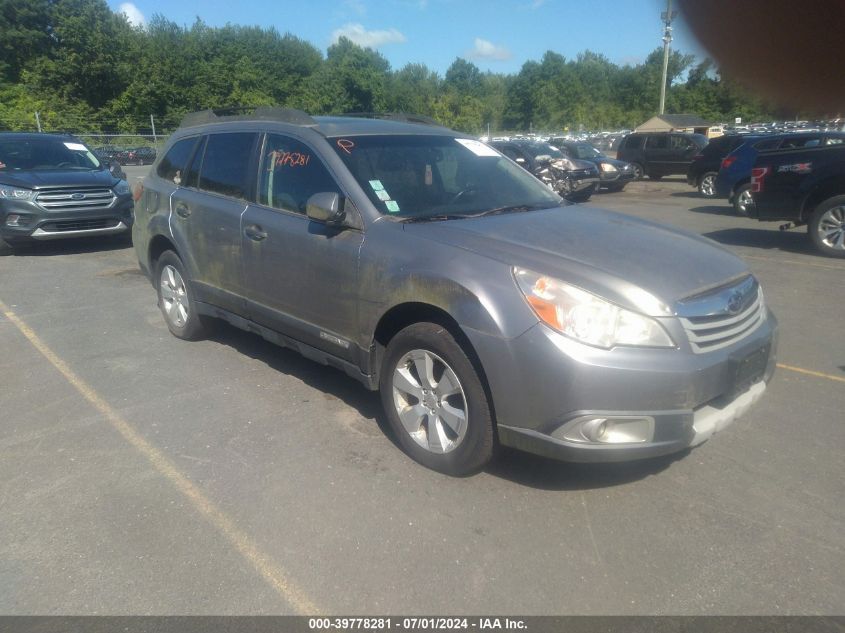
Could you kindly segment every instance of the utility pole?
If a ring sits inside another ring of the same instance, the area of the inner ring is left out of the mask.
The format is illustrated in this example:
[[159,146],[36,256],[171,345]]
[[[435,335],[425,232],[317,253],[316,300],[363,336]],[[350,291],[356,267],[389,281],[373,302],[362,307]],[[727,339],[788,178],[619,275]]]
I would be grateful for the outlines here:
[[665,99],[667,84],[667,77],[670,46],[672,39],[672,21],[677,15],[677,11],[672,11],[672,0],[667,0],[667,10],[660,15],[664,23],[664,37],[663,35],[664,51],[662,77],[660,96],[659,114],[663,114],[665,109]]
[[42,130],[40,118],[40,114],[37,110],[35,113],[35,117],[37,125],[38,133],[42,132]]
[[154,144],[157,144],[157,140],[156,131],[155,127],[153,114],[150,114],[150,120],[152,129],[152,133],[154,138]]

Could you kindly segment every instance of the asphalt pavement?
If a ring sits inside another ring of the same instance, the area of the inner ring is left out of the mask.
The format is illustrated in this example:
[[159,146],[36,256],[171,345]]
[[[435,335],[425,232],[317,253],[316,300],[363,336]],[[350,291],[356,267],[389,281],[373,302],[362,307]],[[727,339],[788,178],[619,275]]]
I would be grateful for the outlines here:
[[841,329],[843,262],[814,254],[803,230],[779,232],[777,226],[735,217],[726,203],[705,201],[681,180],[633,183],[621,194],[597,194],[590,203],[706,235],[746,258],[780,322],[779,368],[764,398],[750,413],[700,447],[674,457],[621,465],[571,465],[507,451],[486,472],[458,480],[423,469],[394,446],[375,395],[341,374],[227,326],[200,343],[181,342],[170,335],[157,308],[154,290],[140,272],[127,240],[55,242],[0,259],[0,614],[708,614],[843,614],[845,610],[845,459],[845,335]]

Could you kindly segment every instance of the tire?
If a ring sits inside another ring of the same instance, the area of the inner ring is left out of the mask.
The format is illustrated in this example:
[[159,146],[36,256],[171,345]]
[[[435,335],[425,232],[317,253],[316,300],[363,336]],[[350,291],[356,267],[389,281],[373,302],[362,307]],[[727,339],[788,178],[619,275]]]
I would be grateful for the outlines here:
[[635,162],[630,164],[634,173],[634,181],[638,181],[643,179],[645,175],[645,171],[642,165]]
[[172,251],[165,251],[159,258],[156,265],[156,287],[158,295],[158,303],[170,332],[178,338],[185,340],[198,340],[207,336],[210,332],[212,323],[210,319],[199,314],[187,274],[180,258]]
[[12,244],[1,238],[0,239],[0,256],[8,256],[13,254],[14,250]]
[[698,190],[700,194],[706,198],[712,198],[716,196],[715,181],[717,176],[717,172],[705,172],[700,178],[698,184]]
[[[433,323],[418,323],[407,327],[394,336],[387,347],[381,368],[380,391],[382,403],[390,425],[404,451],[417,462],[433,470],[452,476],[464,476],[477,472],[489,462],[494,453],[494,435],[492,415],[486,393],[476,370],[462,348],[444,327]],[[429,424],[433,424],[437,432],[429,435]]]
[[743,217],[748,217],[752,214],[753,200],[751,193],[751,183],[745,183],[735,190],[732,202],[734,209],[737,215]]
[[811,240],[818,251],[827,256],[838,258],[845,258],[845,195],[832,197],[820,203],[813,212],[808,225],[808,232]]
[[607,186],[606,189],[607,192],[614,193],[622,192],[624,189],[627,183],[619,185],[619,184]]

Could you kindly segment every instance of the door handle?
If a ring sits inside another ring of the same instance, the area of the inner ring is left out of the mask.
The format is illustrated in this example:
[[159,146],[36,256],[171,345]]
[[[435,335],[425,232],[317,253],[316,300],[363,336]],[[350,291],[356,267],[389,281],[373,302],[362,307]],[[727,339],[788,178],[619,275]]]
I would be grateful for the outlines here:
[[181,202],[177,202],[175,206],[175,211],[177,215],[183,218],[187,218],[191,215],[191,211],[186,204]]
[[260,241],[265,239],[269,235],[258,225],[254,224],[250,224],[245,227],[244,232],[249,238],[255,241]]

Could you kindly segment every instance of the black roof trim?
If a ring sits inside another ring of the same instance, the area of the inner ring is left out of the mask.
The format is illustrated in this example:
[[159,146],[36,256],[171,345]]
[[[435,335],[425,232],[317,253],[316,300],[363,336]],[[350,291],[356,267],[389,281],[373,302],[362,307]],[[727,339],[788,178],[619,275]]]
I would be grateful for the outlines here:
[[355,112],[351,113],[346,113],[331,115],[332,116],[357,118],[382,119],[408,123],[415,123],[432,126],[441,127],[446,127],[434,119],[426,116],[399,112],[400,113],[390,113]]
[[260,106],[262,107],[235,107],[202,111],[186,114],[180,124],[180,128],[193,127],[206,124],[228,121],[275,121],[310,127],[315,127],[319,124],[308,114],[299,110],[288,108]]

